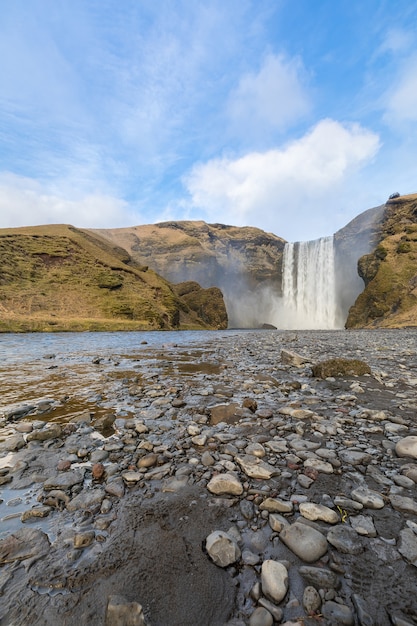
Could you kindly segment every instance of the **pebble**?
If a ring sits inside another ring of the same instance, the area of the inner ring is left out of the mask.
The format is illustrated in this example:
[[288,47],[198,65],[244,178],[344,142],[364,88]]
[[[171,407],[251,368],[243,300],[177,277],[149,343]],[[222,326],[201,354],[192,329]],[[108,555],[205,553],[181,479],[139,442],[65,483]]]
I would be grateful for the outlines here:
[[402,439],[396,443],[395,447],[395,451],[398,457],[408,457],[417,459],[417,436],[409,436]]
[[262,563],[261,574],[261,583],[262,593],[273,602],[279,604],[284,598],[288,589],[288,572],[286,567],[281,563],[270,559],[265,561]]
[[352,490],[351,495],[352,499],[355,500],[367,508],[374,509],[382,509],[385,505],[383,497],[379,493],[365,487],[360,487]]
[[227,533],[218,530],[211,533],[206,540],[206,549],[210,557],[217,566],[224,568],[234,563],[241,557],[241,551],[234,538]]
[[337,512],[333,510],[326,506],[309,502],[299,504],[299,508],[301,515],[307,519],[314,521],[319,520],[332,524],[336,524],[340,521],[340,517]]
[[207,485],[207,489],[212,493],[216,495],[241,495],[243,492],[243,488],[242,484],[236,476],[229,473],[225,473],[214,476]]
[[322,534],[313,528],[301,523],[295,522],[296,523],[284,527],[280,534],[280,540],[302,560],[308,563],[316,561],[322,557],[327,552],[328,546],[326,539]]

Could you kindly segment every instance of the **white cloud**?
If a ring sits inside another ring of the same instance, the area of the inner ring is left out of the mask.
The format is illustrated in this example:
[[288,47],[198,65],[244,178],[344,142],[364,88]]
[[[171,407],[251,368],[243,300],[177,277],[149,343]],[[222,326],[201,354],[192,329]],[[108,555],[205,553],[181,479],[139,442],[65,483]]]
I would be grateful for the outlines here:
[[230,95],[227,109],[233,132],[238,135],[248,137],[252,140],[258,138],[263,139],[272,131],[284,131],[305,115],[310,110],[310,100],[306,89],[303,83],[305,71],[299,58],[287,59],[283,55],[277,56],[270,54],[265,59],[258,73],[248,73],[242,77],[237,88]]
[[[321,121],[304,136],[282,148],[262,152],[253,152],[237,159],[223,158],[196,165],[184,179],[184,183],[190,195],[193,206],[205,212],[208,220],[227,221],[239,225],[256,224],[264,228],[271,229],[279,235],[290,238],[287,233],[295,233],[297,228],[313,235],[304,237],[308,239],[325,234],[317,230],[317,215],[323,212],[323,203],[329,193],[339,189],[342,184],[348,183],[350,175],[370,161],[379,149],[379,139],[376,134],[356,124],[343,125],[329,118]],[[292,232],[284,225],[290,220]]]
[[10,173],[2,173],[0,177],[0,227],[13,227],[57,223],[67,223],[82,227],[106,227],[125,226],[131,223],[137,223],[138,216],[133,216],[126,202],[114,197],[98,193],[91,193],[71,198],[66,194],[59,195],[46,186],[32,179],[15,175]]

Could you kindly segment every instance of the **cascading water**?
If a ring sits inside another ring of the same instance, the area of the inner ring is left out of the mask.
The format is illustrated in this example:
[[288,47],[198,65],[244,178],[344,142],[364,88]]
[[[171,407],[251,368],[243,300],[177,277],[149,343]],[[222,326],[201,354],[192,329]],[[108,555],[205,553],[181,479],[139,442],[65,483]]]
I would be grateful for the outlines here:
[[278,326],[292,329],[333,329],[337,327],[336,318],[336,297],[334,247],[333,237],[327,237],[312,241],[293,243],[287,243],[284,247],[282,280],[283,300],[282,323]]

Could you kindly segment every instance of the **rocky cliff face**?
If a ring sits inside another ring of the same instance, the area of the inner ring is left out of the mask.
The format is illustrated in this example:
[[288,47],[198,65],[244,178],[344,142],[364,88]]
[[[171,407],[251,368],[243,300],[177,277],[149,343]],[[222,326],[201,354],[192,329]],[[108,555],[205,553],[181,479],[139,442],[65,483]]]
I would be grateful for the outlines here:
[[282,253],[285,243],[283,239],[256,228],[227,226],[220,224],[208,224],[202,221],[178,221],[111,230],[93,230],[113,243],[126,249],[135,261],[142,265],[147,265],[173,283],[196,281],[206,288],[214,286],[220,288],[225,298],[230,326],[258,326],[263,322],[269,322],[264,318],[272,300],[281,294]]
[[[37,227],[0,230],[0,331],[115,330],[143,330],[184,328],[209,329],[227,328],[227,314],[220,290],[214,294],[194,284],[193,293],[186,297],[151,269],[134,261],[126,250],[91,232],[64,225]],[[215,311],[212,310],[211,299],[215,305]]]
[[366,286],[350,310],[346,325],[348,328],[359,327],[394,327],[417,326],[417,193],[392,199],[385,204],[383,217],[377,236],[376,245],[371,253],[361,257],[358,263],[358,271]]
[[385,209],[385,204],[370,209],[360,214],[334,235],[335,251],[335,263],[337,298],[337,317],[346,322],[350,308],[364,288],[364,282],[358,272],[358,261],[362,256],[370,253],[377,245],[380,235],[380,228]]

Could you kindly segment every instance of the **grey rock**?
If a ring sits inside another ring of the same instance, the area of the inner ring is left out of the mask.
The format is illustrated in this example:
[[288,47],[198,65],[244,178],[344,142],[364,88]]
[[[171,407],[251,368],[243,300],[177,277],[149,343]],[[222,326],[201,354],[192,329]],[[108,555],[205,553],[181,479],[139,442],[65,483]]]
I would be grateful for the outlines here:
[[249,620],[249,626],[273,626],[274,620],[271,614],[266,608],[262,607],[257,607],[252,614]]
[[334,589],[339,587],[340,583],[339,579],[335,573],[328,569],[309,566],[300,566],[299,571],[300,575],[308,581],[312,585],[314,585],[319,588],[327,588]]
[[54,490],[62,490],[64,491],[70,489],[74,486],[83,483],[84,477],[84,473],[78,470],[69,471],[57,474],[54,476],[49,478],[45,481],[43,486],[45,491]]
[[411,498],[403,496],[397,495],[390,495],[390,501],[393,508],[403,513],[409,513],[417,515],[417,502]]
[[374,509],[381,509],[385,506],[384,500],[381,494],[365,487],[359,487],[351,491],[352,500],[353,499],[361,503],[364,507]]
[[311,586],[307,586],[304,590],[303,595],[303,606],[307,614],[313,613],[319,610],[321,605],[321,598],[318,592],[315,588]]
[[325,619],[329,620],[329,623],[335,626],[354,626],[355,620],[352,612],[348,606],[331,601],[328,601],[323,605],[321,610],[323,615]]
[[82,491],[69,502],[67,503],[66,507],[68,511],[86,510],[94,512],[99,510],[104,499],[105,495],[104,489],[97,488],[95,489],[85,489]]
[[346,524],[340,524],[330,529],[327,535],[327,541],[339,551],[343,553],[356,555],[361,553],[363,550],[363,544],[356,531],[351,527]]
[[367,536],[373,538],[377,536],[377,532],[373,522],[373,518],[370,516],[358,515],[350,517],[350,523],[353,529],[360,535]]
[[213,562],[220,567],[226,567],[234,563],[240,558],[241,554],[240,550],[235,539],[223,531],[218,530],[211,533],[206,540],[206,549]]
[[319,559],[327,552],[328,546],[326,539],[320,532],[304,524],[295,522],[294,524],[284,527],[280,534],[281,541],[301,559],[309,563],[313,562]]
[[279,470],[265,462],[261,461],[258,457],[251,455],[236,455],[236,460],[245,474],[252,478],[269,480],[273,476],[279,474]]
[[398,550],[403,557],[413,565],[417,568],[417,535],[409,528],[405,528],[400,531],[399,535],[399,539]]

